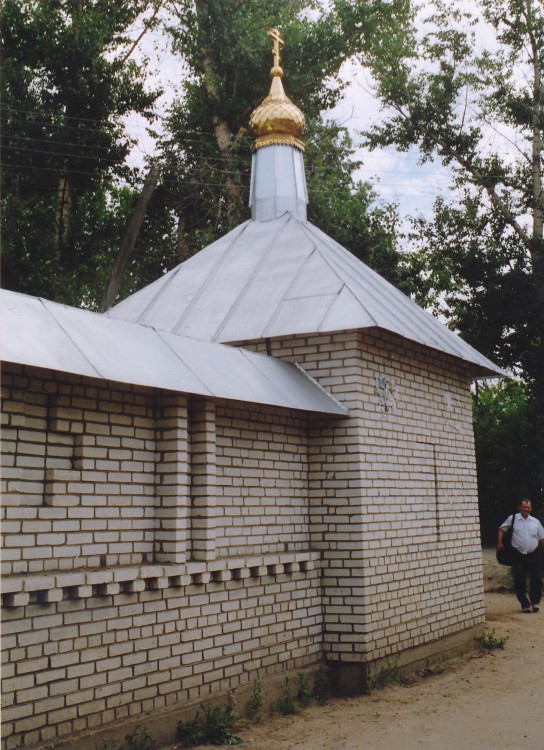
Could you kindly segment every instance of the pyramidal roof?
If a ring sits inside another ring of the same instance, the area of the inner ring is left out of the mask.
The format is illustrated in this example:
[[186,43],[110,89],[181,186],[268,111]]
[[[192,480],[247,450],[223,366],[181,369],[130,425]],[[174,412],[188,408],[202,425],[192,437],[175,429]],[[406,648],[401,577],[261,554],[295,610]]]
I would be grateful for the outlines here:
[[[279,62],[279,33],[273,29],[274,51],[271,93],[252,117],[257,138],[253,156],[251,194],[252,218],[154,282],[112,308],[107,315],[172,333],[218,343],[237,343],[282,336],[374,328],[383,329],[472,364],[476,376],[503,374],[499,368],[306,219],[307,196],[300,136],[303,123],[296,108],[283,92]],[[272,96],[274,108],[268,107]],[[281,118],[276,109],[281,105]]]
[[110,316],[190,337],[223,343],[231,343],[298,334],[307,334],[370,328],[380,328],[472,363],[490,374],[500,372],[499,368],[341,246],[309,222],[300,220],[288,212],[271,221],[248,221],[142,290],[123,301],[109,312]]

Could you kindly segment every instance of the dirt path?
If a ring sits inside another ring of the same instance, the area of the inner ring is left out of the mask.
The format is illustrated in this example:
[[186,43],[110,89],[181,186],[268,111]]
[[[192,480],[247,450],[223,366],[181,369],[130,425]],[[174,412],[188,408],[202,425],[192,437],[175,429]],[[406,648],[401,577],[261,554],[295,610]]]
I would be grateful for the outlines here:
[[[509,636],[504,650],[489,651],[482,655],[449,663],[441,672],[407,686],[394,685],[368,696],[333,701],[323,707],[313,706],[294,717],[283,717],[256,727],[247,727],[241,733],[245,747],[255,750],[445,750],[544,750],[544,610],[537,614],[523,615],[513,594],[488,592],[486,596],[487,629],[499,637]],[[495,563],[492,551],[484,554],[484,579],[488,590],[500,587],[504,573]]]

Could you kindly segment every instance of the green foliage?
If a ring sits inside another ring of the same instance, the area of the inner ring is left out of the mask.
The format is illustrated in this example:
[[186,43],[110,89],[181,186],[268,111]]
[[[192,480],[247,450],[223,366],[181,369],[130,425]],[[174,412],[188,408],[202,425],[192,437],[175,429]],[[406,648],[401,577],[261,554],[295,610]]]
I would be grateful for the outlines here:
[[382,689],[392,684],[398,683],[399,677],[398,663],[396,661],[392,663],[387,662],[385,666],[380,667],[378,671],[374,674],[371,674],[368,681],[370,690]]
[[234,721],[232,708],[219,705],[214,707],[208,706],[201,706],[192,721],[185,722],[179,721],[177,727],[177,738],[181,743],[181,747],[191,747],[203,744],[210,744],[218,746],[228,746],[241,744],[242,740],[234,734]]
[[480,640],[482,648],[490,651],[499,649],[503,650],[508,639],[508,636],[497,636],[493,630],[491,631],[486,631]]
[[353,148],[345,129],[323,119],[322,112],[337,102],[343,90],[339,69],[356,47],[356,35],[346,33],[333,6],[314,14],[316,3],[275,0],[264,5],[258,0],[250,0],[242,4],[229,0],[199,1],[195,3],[176,3],[173,10],[178,22],[170,27],[174,47],[183,57],[190,74],[183,85],[183,96],[175,102],[166,120],[166,135],[160,143],[166,201],[179,218],[178,253],[183,260],[250,217],[248,203],[252,140],[246,131],[251,111],[262,101],[270,86],[269,71],[272,64],[271,44],[267,31],[281,20],[281,31],[286,43],[282,51],[285,88],[307,117],[306,162],[310,200],[308,217],[364,261],[394,282],[401,282],[396,245],[397,214],[393,206],[374,206],[375,194],[369,186],[352,180],[357,164],[353,159]]
[[295,698],[287,677],[286,677],[282,693],[276,704],[276,708],[281,715],[292,715],[298,713],[300,707]]
[[[396,246],[397,215],[394,206],[377,206],[370,186],[353,180],[353,150],[345,130],[322,119],[322,112],[336,103],[344,90],[339,68],[358,46],[356,25],[347,33],[335,3],[324,9],[319,3],[285,0],[236,2],[232,0],[165,1],[143,0],[38,3],[33,0],[5,0],[0,11],[3,31],[2,123],[3,283],[9,288],[95,309],[107,283],[125,228],[137,199],[143,176],[125,165],[131,144],[122,119],[134,111],[153,121],[158,92],[146,89],[146,60],[136,64],[130,55],[136,29],[164,22],[185,73],[179,96],[166,117],[165,133],[159,144],[161,176],[123,280],[121,298],[144,286],[246,219],[252,143],[245,130],[251,111],[268,92],[272,50],[267,31],[281,19],[286,88],[305,112],[308,121],[307,156],[311,218],[363,260],[398,285],[403,283]],[[353,22],[369,14],[366,7],[351,9]]]
[[323,668],[315,673],[314,677],[313,692],[313,697],[319,705],[325,705],[332,695],[332,687],[328,671]]
[[262,721],[263,698],[261,686],[259,679],[257,678],[253,684],[251,694],[248,703],[248,711],[250,719],[255,723],[261,723]]
[[119,3],[108,0],[37,2],[30,0],[5,0],[1,7],[3,75],[1,80],[2,122],[3,285],[13,289],[77,304],[96,297],[96,270],[99,275],[111,260],[112,248],[126,220],[126,212],[111,210],[110,199],[116,180],[134,181],[135,176],[124,163],[131,146],[121,119],[134,111],[148,117],[158,93],[145,90],[145,64],[138,65],[127,56],[131,43],[126,31],[151,3],[140,0]]
[[534,339],[537,334],[533,323],[537,320],[535,284],[529,257],[522,242],[501,215],[489,211],[481,194],[475,195],[467,190],[457,207],[440,198],[435,203],[433,220],[428,220],[422,217],[414,220],[411,238],[413,249],[404,261],[414,273],[423,277],[415,296],[419,303],[434,310],[435,314],[445,314],[451,327],[461,332],[466,341],[501,366],[534,375],[536,366]]
[[137,726],[133,732],[126,735],[123,741],[111,740],[101,744],[97,750],[158,750],[159,746],[158,742],[151,737],[145,728]]
[[[539,483],[537,500],[544,500],[544,271],[544,189],[544,5],[538,0],[478,0],[470,6],[461,0],[432,0],[418,7],[410,3],[374,2],[361,29],[359,58],[372,74],[376,94],[386,110],[386,117],[363,134],[370,149],[391,145],[402,151],[417,148],[422,160],[439,160],[452,171],[452,188],[459,188],[457,208],[438,201],[433,222],[417,221],[414,233],[420,246],[412,259],[412,270],[428,280],[427,291],[442,315],[472,343],[513,370],[519,368],[532,385],[535,398]],[[363,2],[337,2],[345,24],[353,11]]]
[[494,545],[498,527],[523,497],[536,498],[538,494],[538,470],[534,399],[530,388],[523,381],[509,380],[497,384],[478,387],[473,396],[473,408],[480,514],[483,542]]

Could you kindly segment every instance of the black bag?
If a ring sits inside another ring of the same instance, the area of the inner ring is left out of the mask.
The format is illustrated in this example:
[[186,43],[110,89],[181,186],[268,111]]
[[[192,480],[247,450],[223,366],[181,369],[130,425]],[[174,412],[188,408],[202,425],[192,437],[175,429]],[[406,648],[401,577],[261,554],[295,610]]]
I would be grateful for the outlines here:
[[512,522],[510,527],[503,535],[503,550],[496,550],[496,559],[499,564],[507,566],[512,566],[514,563],[516,553],[515,549],[512,545],[512,539],[515,516],[515,510],[512,516]]

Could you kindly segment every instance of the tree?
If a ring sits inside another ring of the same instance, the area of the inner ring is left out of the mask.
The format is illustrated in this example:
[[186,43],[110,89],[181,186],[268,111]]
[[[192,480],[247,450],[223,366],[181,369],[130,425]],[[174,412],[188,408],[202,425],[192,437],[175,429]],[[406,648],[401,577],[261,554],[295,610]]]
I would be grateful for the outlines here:
[[395,204],[380,204],[375,190],[371,184],[354,180],[354,174],[362,164],[355,158],[355,151],[351,137],[345,128],[332,121],[324,121],[319,118],[312,123],[306,135],[306,169],[309,198],[308,219],[324,230],[360,260],[368,265],[389,281],[408,293],[411,278],[404,272],[398,247],[399,216]]
[[172,2],[168,6],[176,22],[170,25],[174,49],[181,55],[189,72],[184,84],[183,96],[176,101],[166,120],[166,135],[161,142],[163,185],[165,198],[178,217],[178,256],[183,260],[249,217],[248,201],[251,158],[251,138],[246,129],[252,111],[264,97],[270,85],[271,43],[266,32],[281,21],[281,31],[286,43],[282,53],[285,87],[306,115],[306,164],[310,198],[309,217],[362,258],[395,279],[398,267],[395,245],[396,212],[392,206],[375,206],[375,194],[369,185],[353,182],[353,173],[357,166],[346,130],[323,119],[323,112],[339,100],[344,86],[339,76],[340,67],[354,49],[355,37],[345,35],[335,12],[308,13],[319,4],[286,0],[275,0],[264,5],[258,0],[249,0],[242,4],[233,0],[198,0],[194,2]]
[[[369,148],[392,145],[402,150],[417,147],[423,161],[436,158],[454,171],[453,187],[464,188],[459,211],[438,202],[436,229],[422,222],[422,240],[414,261],[416,268],[429,276],[428,290],[433,286],[436,300],[446,291],[447,306],[441,309],[470,341],[475,343],[490,357],[497,356],[512,369],[520,369],[532,387],[535,399],[540,497],[544,490],[544,198],[542,187],[544,115],[544,8],[538,0],[478,0],[475,11],[466,10],[466,3],[436,0],[423,6],[431,9],[427,16],[402,0],[375,6],[373,18],[360,25],[360,59],[373,73],[376,94],[390,115],[366,133]],[[344,2],[337,4],[347,26],[358,3]],[[483,38],[479,34],[483,26],[493,35],[490,49],[481,50]],[[503,133],[502,148],[490,146],[490,134]],[[441,263],[435,247],[443,241]],[[371,32],[379,25],[380,35]],[[462,244],[468,240],[470,253]]]
[[419,284],[415,292],[416,299],[423,306],[445,314],[454,329],[462,331],[464,338],[502,367],[529,374],[535,371],[534,331],[528,324],[534,309],[534,284],[529,256],[519,238],[513,233],[502,215],[488,209],[481,196],[473,191],[466,191],[455,206],[442,197],[435,201],[433,219],[418,217],[413,219],[412,250],[408,258],[408,266],[418,275]]
[[150,117],[158,91],[145,90],[145,64],[136,64],[130,57],[135,42],[129,31],[145,10],[151,10],[143,27],[152,23],[157,2],[136,0],[120,3],[110,0],[4,0],[1,11],[3,72],[2,81],[2,122],[3,284],[12,289],[46,296],[75,304],[95,304],[98,280],[111,259],[112,239],[120,232],[114,221],[124,224],[126,218],[118,213],[126,203],[113,200],[112,191],[119,180],[134,181],[136,176],[124,163],[131,144],[124,131],[122,117],[134,111]]
[[169,26],[174,48],[182,57],[188,74],[183,86],[182,97],[177,100],[166,121],[167,137],[161,142],[164,182],[179,218],[179,255],[183,260],[204,244],[231,229],[248,217],[248,194],[251,158],[250,154],[251,140],[246,131],[251,112],[268,91],[271,60],[267,31],[281,20],[283,34],[288,41],[284,55],[284,67],[288,71],[289,89],[301,94],[296,100],[310,119],[329,106],[338,96],[327,77],[335,77],[347,52],[340,37],[330,34],[334,22],[329,13],[311,21],[304,13],[313,3],[288,0],[273,0],[265,5],[259,0],[248,0],[242,4],[234,0],[180,0],[167,4],[175,21]]
[[[264,6],[260,0],[135,0],[121,4],[108,0],[6,1],[2,8],[5,59],[9,61],[4,78],[4,284],[11,288],[93,308],[117,295],[123,297],[233,228],[249,216],[248,199],[252,141],[246,130],[251,112],[268,91],[271,44],[266,32],[280,20],[287,43],[283,54],[287,86],[308,118],[307,155],[311,216],[362,258],[393,280],[400,280],[395,246],[396,208],[376,205],[371,186],[353,182],[353,151],[345,130],[323,120],[321,114],[341,97],[340,67],[352,52],[357,37],[345,34],[333,9],[318,13],[318,1],[274,0]],[[144,18],[144,28],[164,20],[185,74],[179,98],[166,116],[166,133],[159,143],[157,163],[161,177],[156,189],[137,190],[143,176],[125,166],[129,143],[120,118],[134,110],[152,119],[157,93],[145,90],[145,64],[137,65],[129,57],[138,40],[133,23]]]
[[536,435],[534,421],[535,412],[531,394],[520,380],[508,380],[495,385],[478,387],[473,399],[480,516],[483,542],[495,543],[498,525],[517,507],[523,497],[533,498],[537,494],[538,486]]

